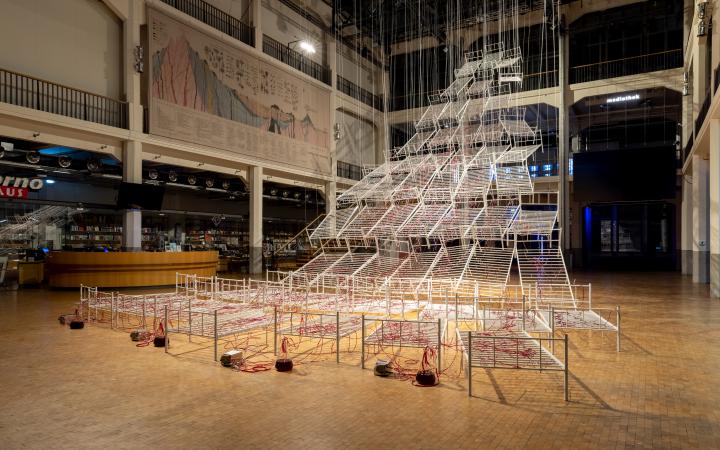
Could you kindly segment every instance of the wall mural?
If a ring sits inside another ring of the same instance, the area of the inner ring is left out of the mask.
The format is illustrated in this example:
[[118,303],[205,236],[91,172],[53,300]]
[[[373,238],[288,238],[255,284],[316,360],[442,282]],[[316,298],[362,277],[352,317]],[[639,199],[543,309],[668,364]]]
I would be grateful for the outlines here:
[[153,9],[148,9],[150,53],[150,133],[220,148],[257,158],[294,165],[321,174],[330,174],[329,142],[330,136],[329,91],[261,60],[248,52],[224,44],[220,41],[181,23]]

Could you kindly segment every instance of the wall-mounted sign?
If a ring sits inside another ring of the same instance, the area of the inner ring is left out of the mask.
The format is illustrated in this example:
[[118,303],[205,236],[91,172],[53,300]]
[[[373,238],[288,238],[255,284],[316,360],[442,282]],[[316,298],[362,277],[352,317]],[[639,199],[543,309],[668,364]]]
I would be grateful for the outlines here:
[[638,94],[630,94],[628,95],[618,96],[614,97],[610,97],[606,99],[606,103],[614,103],[631,101],[640,99],[640,95]]
[[7,175],[9,176],[0,176],[0,197],[11,198],[20,198],[22,199],[27,198],[29,191],[37,191],[43,188],[44,184],[43,180],[39,178],[16,177]]

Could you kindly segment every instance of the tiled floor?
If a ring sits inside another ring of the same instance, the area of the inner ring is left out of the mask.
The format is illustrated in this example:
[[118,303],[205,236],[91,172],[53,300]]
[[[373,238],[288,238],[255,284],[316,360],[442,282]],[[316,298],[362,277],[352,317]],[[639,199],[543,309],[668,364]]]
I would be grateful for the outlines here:
[[126,334],[93,324],[78,332],[59,325],[56,318],[76,300],[76,292],[33,290],[0,293],[0,393],[0,448],[249,448],[272,447],[301,448],[611,448],[720,448],[720,301],[708,299],[708,287],[693,285],[686,276],[663,274],[574,274],[577,281],[592,281],[594,303],[599,306],[621,305],[623,312],[623,351],[615,354],[614,335],[584,332],[570,334],[570,403],[562,401],[562,376],[558,373],[475,370],[474,375],[474,398],[468,398],[465,378],[446,378],[438,388],[415,388],[408,382],[380,379],[352,364],[355,360],[347,356],[339,367],[330,362],[303,365],[291,374],[272,372],[245,374],[222,368],[209,358],[164,354],[163,349],[134,347]]

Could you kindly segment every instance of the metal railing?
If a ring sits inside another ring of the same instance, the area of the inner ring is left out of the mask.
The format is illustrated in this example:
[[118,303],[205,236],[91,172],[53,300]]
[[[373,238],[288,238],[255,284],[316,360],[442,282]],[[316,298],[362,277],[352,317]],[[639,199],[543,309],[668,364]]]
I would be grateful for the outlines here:
[[268,55],[308,75],[326,84],[331,85],[331,72],[329,68],[311,60],[302,54],[277,41],[266,35],[263,35],[263,52]]
[[358,181],[362,179],[363,175],[363,167],[349,163],[338,161],[337,164],[337,176],[344,178]]
[[688,140],[688,141],[683,149],[682,161],[681,163],[682,165],[686,161],[690,154],[692,150],[694,142],[694,138],[692,134],[691,134]]
[[379,111],[384,112],[384,101],[382,96],[376,95],[339,75],[337,77],[337,89],[341,92],[360,101],[365,104],[370,106]]
[[524,75],[520,92],[524,92],[548,88],[557,87],[559,82],[557,69],[552,71],[542,72],[527,74]]
[[186,14],[222,32],[251,46],[255,46],[254,31],[254,27],[245,23],[238,19],[209,4],[202,0],[161,0],[161,1]]
[[682,48],[673,50],[614,60],[572,67],[570,69],[570,83],[579,83],[638,74],[681,67],[683,64],[683,59]]
[[696,119],[695,124],[695,135],[698,135],[701,128],[703,124],[709,109],[712,97],[709,88],[706,93],[705,98],[701,106]]
[[0,68],[0,102],[8,103],[19,106],[119,128],[128,128],[128,104],[124,102],[26,75],[17,73]]

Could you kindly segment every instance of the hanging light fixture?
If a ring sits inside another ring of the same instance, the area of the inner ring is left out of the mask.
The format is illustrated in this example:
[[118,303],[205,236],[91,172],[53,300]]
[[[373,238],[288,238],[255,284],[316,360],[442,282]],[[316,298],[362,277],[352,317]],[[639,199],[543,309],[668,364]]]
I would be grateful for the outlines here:
[[27,153],[26,154],[26,158],[27,162],[33,164],[37,164],[40,160],[40,154],[36,151],[32,151]]
[[58,158],[58,165],[62,168],[69,168],[72,164],[72,158],[66,155],[63,155]]
[[92,158],[87,160],[86,166],[89,171],[93,172],[97,171],[101,168],[101,164],[99,160]]
[[176,182],[178,179],[178,175],[176,171],[170,171],[168,174],[168,180],[171,182]]
[[197,179],[196,176],[192,175],[188,175],[187,180],[188,184],[193,185],[194,185],[197,183]]

